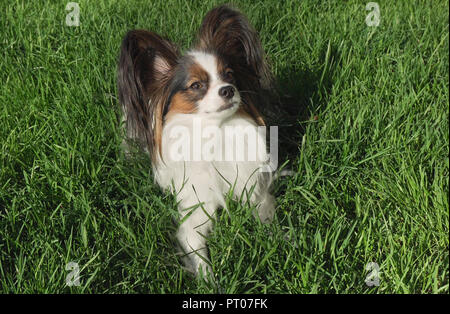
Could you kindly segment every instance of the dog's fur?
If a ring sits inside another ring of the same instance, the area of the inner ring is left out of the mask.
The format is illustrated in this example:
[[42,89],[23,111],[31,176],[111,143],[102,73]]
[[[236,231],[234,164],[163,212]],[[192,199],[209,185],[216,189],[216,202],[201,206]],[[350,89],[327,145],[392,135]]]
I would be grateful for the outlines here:
[[[150,155],[156,182],[164,189],[170,189],[176,194],[182,223],[176,236],[189,259],[189,266],[196,274],[201,268],[210,274],[211,270],[208,260],[205,238],[211,230],[217,208],[226,206],[224,196],[231,188],[235,197],[251,195],[248,200],[258,208],[258,216],[264,222],[271,221],[275,210],[274,197],[268,192],[272,174],[258,171],[267,161],[265,138],[258,138],[258,142],[263,144],[263,153],[255,160],[224,161],[216,160],[173,160],[170,149],[178,144],[172,132],[177,127],[184,126],[190,138],[195,137],[193,124],[200,121],[202,131],[211,126],[223,131],[228,127],[256,129],[265,124],[258,108],[264,100],[263,92],[271,89],[272,79],[258,35],[247,19],[239,12],[227,6],[220,6],[208,12],[202,23],[193,48],[182,55],[175,44],[150,31],[134,30],[127,33],[122,43],[118,73],[119,99],[122,105],[127,137],[140,143]],[[221,135],[227,140],[227,133],[222,131]],[[194,143],[186,143],[192,149]]]

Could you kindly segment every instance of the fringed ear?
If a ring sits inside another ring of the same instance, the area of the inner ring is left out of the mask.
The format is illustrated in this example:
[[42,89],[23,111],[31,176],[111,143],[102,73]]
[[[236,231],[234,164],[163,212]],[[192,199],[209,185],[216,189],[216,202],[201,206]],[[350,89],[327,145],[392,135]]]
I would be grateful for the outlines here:
[[134,30],[127,33],[122,42],[118,70],[118,84],[119,100],[122,106],[128,137],[147,147],[151,158],[155,161],[155,152],[159,150],[161,143],[162,118],[164,102],[167,97],[167,86],[172,74],[172,71],[176,64],[179,53],[174,44],[152,32],[141,30]]
[[253,116],[259,124],[263,124],[262,118],[254,104],[259,103],[264,100],[258,99],[262,91],[271,89],[273,80],[265,56],[258,34],[244,15],[237,11],[225,5],[214,8],[208,12],[203,21],[199,30],[196,45],[196,49],[208,50],[212,50],[222,55],[231,62],[239,88],[243,91],[242,95],[247,107],[246,111]]

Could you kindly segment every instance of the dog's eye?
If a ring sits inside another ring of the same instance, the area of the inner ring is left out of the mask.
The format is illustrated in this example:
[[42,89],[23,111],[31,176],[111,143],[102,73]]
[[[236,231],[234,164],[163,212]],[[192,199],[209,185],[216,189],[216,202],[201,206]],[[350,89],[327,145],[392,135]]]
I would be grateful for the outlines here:
[[225,73],[226,78],[231,79],[233,79],[233,70],[229,69],[227,69]]
[[192,89],[198,89],[202,88],[202,84],[199,82],[195,82],[191,84],[190,87]]

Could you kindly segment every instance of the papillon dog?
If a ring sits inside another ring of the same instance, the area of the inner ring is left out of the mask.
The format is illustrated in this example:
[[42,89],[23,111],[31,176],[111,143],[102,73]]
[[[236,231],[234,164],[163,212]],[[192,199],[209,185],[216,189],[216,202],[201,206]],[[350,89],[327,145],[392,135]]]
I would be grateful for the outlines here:
[[193,47],[182,55],[175,44],[153,32],[142,30],[133,30],[128,32],[122,42],[118,70],[118,88],[127,138],[135,141],[142,145],[150,157],[155,180],[161,188],[170,190],[176,197],[180,219],[177,238],[187,260],[186,267],[197,275],[201,273],[205,276],[212,273],[205,240],[212,229],[218,207],[227,210],[225,200],[228,194],[237,199],[245,199],[255,210],[254,215],[264,223],[271,222],[275,212],[275,198],[268,192],[273,177],[267,166],[269,158],[266,147],[265,133],[258,131],[266,126],[259,109],[265,100],[264,91],[271,90],[273,80],[257,33],[246,17],[236,10],[224,5],[210,10],[203,20]]

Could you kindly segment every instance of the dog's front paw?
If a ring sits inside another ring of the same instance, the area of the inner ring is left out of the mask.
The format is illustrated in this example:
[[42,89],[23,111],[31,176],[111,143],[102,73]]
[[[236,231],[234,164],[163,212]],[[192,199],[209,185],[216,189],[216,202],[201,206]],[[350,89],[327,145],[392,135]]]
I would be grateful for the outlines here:
[[260,220],[263,224],[271,223],[273,220],[275,212],[275,199],[272,195],[268,194],[267,195],[264,200],[260,203],[258,208],[257,209],[257,213]]
[[199,278],[203,279],[207,282],[213,282],[215,277],[211,266],[207,263],[203,261],[200,263],[199,264],[197,270],[195,273],[196,277]]
[[198,256],[191,256],[186,255],[182,257],[182,258],[184,266],[184,269],[195,276],[195,277],[199,279],[203,279],[208,282],[210,282],[214,281],[214,274],[212,268],[209,263]]

